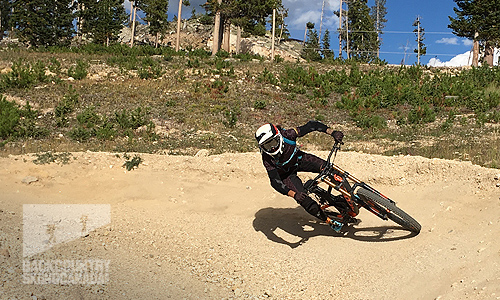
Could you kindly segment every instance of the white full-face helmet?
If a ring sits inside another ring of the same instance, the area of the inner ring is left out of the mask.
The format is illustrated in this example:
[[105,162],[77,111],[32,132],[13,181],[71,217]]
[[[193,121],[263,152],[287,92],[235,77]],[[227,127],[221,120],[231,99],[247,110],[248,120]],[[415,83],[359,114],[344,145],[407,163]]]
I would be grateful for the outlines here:
[[282,154],[283,148],[283,138],[280,132],[276,126],[270,123],[263,125],[256,130],[255,136],[261,150],[269,155],[273,156],[278,156]]

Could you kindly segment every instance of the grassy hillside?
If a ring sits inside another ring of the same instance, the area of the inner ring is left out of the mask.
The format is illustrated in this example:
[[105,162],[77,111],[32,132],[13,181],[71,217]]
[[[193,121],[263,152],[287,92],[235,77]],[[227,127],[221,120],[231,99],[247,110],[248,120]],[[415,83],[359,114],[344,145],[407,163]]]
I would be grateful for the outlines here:
[[[18,48],[5,48],[0,51],[0,90],[3,95],[0,105],[0,151],[4,154],[28,152],[93,150],[98,151],[194,154],[201,149],[209,149],[211,153],[255,151],[254,130],[265,122],[279,123],[286,127],[300,125],[311,119],[316,119],[345,132],[347,149],[382,154],[405,154],[466,160],[485,166],[499,168],[500,69],[484,67],[472,69],[431,69],[416,66],[408,67],[376,65],[361,65],[354,62],[286,63],[278,59],[274,62],[248,55],[230,56],[223,53],[213,58],[204,50],[174,52],[169,48],[134,47],[116,46],[109,48],[90,46],[76,50],[56,49],[34,51]],[[326,135],[313,134],[301,139],[305,149],[326,149],[332,144]]]

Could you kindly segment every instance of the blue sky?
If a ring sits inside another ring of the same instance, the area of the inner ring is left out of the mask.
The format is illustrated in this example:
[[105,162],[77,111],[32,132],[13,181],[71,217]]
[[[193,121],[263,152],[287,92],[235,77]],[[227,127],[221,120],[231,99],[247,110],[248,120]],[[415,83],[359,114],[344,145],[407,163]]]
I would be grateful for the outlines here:
[[[455,2],[450,0],[386,0],[387,9],[385,33],[382,35],[381,58],[392,64],[400,64],[404,58],[405,64],[412,64],[416,62],[416,55],[413,51],[417,44],[412,24],[416,18],[420,15],[422,27],[426,30],[424,43],[427,47],[427,55],[421,57],[421,64],[441,65],[445,64],[452,65],[465,64],[469,59],[468,51],[472,49],[472,41],[454,36],[448,27],[449,21],[448,16],[455,16],[454,12]],[[315,28],[319,31],[322,4],[324,0],[282,0],[285,7],[289,9],[289,16],[285,21],[293,38],[300,39],[304,38],[305,23],[312,22],[316,24]],[[339,10],[340,0],[325,0],[322,31],[328,29],[331,34],[331,44],[336,56],[338,55],[338,35],[336,34],[339,22],[337,17],[332,12]],[[183,7],[182,18],[190,17],[193,7],[200,13],[205,11],[198,5],[207,2],[204,0],[191,0],[191,7]],[[171,0],[169,4],[169,19],[178,14],[178,0]],[[368,5],[373,7],[375,0],[368,0]],[[129,5],[127,0],[125,6],[129,11]]]

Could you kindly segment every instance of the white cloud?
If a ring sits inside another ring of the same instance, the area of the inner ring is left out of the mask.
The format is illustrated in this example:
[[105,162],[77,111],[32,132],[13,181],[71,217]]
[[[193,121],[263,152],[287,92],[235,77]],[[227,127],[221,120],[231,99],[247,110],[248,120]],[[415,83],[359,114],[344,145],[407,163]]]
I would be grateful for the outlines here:
[[466,46],[471,46],[473,45],[473,41],[469,39],[466,39],[462,40],[463,45]]
[[[323,0],[310,0],[304,5],[304,1],[290,0],[283,0],[282,3],[285,8],[289,9],[289,14],[285,21],[287,24],[289,29],[303,30],[307,22],[315,23],[315,28],[319,30],[322,6]],[[340,8],[340,0],[327,0],[325,3],[323,18],[323,25],[322,30],[327,29],[331,31],[336,30],[338,26],[338,18],[332,13]],[[304,11],[306,7],[307,11]]]
[[451,67],[455,67],[471,65],[472,57],[471,51],[462,54],[460,54],[454,57],[449,61],[443,62],[440,59],[436,58],[431,58],[428,63],[427,66],[438,67],[444,67],[442,66]]
[[[431,58],[428,63],[427,66],[436,67],[455,67],[471,65],[472,63],[472,54],[471,50],[466,52],[458,55],[452,58],[451,60],[444,62],[437,58]],[[495,65],[499,65],[500,51],[500,49],[495,49],[494,56],[493,64]]]
[[458,42],[458,38],[454,37],[452,38],[443,38],[439,40],[436,41],[436,43],[443,44],[456,45],[460,44]]

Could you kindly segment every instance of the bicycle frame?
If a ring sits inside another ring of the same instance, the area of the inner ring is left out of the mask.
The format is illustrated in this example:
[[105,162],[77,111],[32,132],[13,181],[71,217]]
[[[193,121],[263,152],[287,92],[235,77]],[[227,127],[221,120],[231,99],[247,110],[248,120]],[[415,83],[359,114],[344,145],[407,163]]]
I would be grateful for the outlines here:
[[[359,197],[355,192],[359,187],[362,187],[377,194],[393,203],[393,201],[357,178],[333,163],[331,160],[332,155],[335,154],[333,159],[334,161],[338,150],[340,150],[340,143],[336,142],[329,154],[326,165],[320,173],[313,180],[306,183],[305,187],[307,192],[310,193],[313,186],[317,185],[321,182],[325,183],[328,187],[327,194],[331,194],[333,188],[343,195],[347,203],[351,209],[348,213],[351,217],[355,217],[359,212],[359,207],[363,207],[384,220],[388,220],[387,214],[390,212],[388,210],[365,200]],[[331,205],[325,205],[321,207],[324,209]]]

